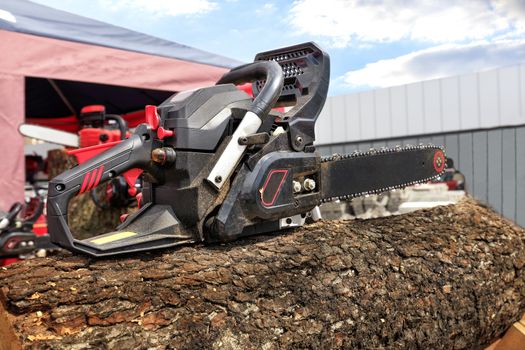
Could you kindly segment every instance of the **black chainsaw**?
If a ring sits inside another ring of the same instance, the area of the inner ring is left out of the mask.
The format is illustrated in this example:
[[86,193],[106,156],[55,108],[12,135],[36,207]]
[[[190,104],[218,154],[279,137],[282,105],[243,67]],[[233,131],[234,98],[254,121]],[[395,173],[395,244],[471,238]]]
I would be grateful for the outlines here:
[[[299,45],[257,54],[254,62],[233,69],[224,75],[214,86],[181,92],[174,95],[157,107],[146,106],[146,123],[139,125],[133,135],[82,164],[54,178],[49,184],[48,201],[48,224],[53,242],[67,249],[96,256],[103,256],[162,248],[197,242],[224,242],[250,235],[303,225],[322,202],[380,192],[428,181],[442,173],[445,163],[443,149],[431,145],[377,150],[323,158],[314,150],[315,122],[325,102],[329,83],[329,56],[313,43]],[[121,174],[132,184],[140,176],[144,177],[141,208],[126,218],[114,232],[83,240],[74,239],[67,222],[68,204],[72,197],[99,182],[114,178]],[[234,86],[248,82],[252,83],[254,99]],[[283,106],[292,108],[281,113],[271,109]]]

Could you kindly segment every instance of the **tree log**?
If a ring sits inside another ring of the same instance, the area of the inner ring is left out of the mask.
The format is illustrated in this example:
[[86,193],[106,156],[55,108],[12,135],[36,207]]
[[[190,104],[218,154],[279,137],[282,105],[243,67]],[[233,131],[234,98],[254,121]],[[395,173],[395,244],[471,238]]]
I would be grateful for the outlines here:
[[65,253],[43,259],[28,260],[0,270],[1,299],[4,312],[0,311],[0,336],[15,339],[5,348],[68,349],[109,348],[113,349],[158,348],[182,349],[221,348],[225,349],[374,348],[476,349],[484,347],[503,334],[525,311],[525,231],[471,200],[466,200],[455,206],[440,207],[399,216],[362,221],[322,222],[277,235],[259,236],[218,246],[193,246],[109,259],[96,259]]

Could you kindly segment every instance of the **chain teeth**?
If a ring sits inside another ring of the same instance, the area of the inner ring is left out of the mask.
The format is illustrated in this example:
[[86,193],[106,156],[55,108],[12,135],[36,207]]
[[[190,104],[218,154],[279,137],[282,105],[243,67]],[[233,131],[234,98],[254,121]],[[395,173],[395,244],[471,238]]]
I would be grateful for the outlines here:
[[[343,155],[339,154],[335,154],[321,158],[321,162],[328,162],[351,158],[363,157],[380,154],[384,154],[409,151],[412,151],[424,149],[440,149],[443,153],[445,159],[447,158],[443,147],[430,144],[425,145],[420,143],[418,146],[408,145],[403,146],[397,145],[393,148],[382,147],[378,150],[371,148],[367,152],[353,151],[352,153]],[[354,198],[374,194],[378,194],[397,189],[400,189],[418,184],[425,183],[438,177],[443,174],[445,170],[433,176],[418,180],[409,182],[403,184],[391,186],[386,188],[382,188],[359,193],[338,196],[334,197],[324,198],[320,200],[320,204],[338,200],[350,200]]]

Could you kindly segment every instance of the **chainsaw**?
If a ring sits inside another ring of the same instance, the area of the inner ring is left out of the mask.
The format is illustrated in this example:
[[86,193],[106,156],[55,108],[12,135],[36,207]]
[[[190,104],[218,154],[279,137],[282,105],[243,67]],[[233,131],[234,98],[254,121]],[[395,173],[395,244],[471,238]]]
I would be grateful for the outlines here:
[[50,250],[58,248],[50,243],[50,238],[48,234],[36,234],[34,231],[34,226],[38,219],[43,215],[45,198],[36,188],[35,190],[36,195],[34,208],[30,208],[32,201],[25,204],[17,202],[12,205],[8,212],[0,212],[0,266],[3,265],[1,259],[23,256],[34,252],[40,249]]
[[22,123],[19,127],[19,132],[24,136],[41,140],[46,142],[58,144],[68,147],[82,148],[109,142],[112,142],[126,138],[128,128],[127,123],[120,115],[110,114],[106,114],[104,105],[89,105],[82,108],[77,119],[79,129],[78,134],[62,131],[47,127],[31,124]]
[[[53,242],[69,250],[96,256],[104,256],[163,248],[198,242],[212,243],[229,241],[246,236],[300,226],[317,216],[318,206],[325,202],[376,193],[428,181],[442,173],[446,164],[443,149],[430,145],[410,146],[323,157],[315,150],[315,124],[326,99],[329,83],[329,57],[313,42],[256,54],[253,62],[236,68],[224,74],[214,86],[177,93],[158,106],[145,106],[146,123],[140,124],[128,139],[108,145],[94,146],[89,152],[94,156],[78,166],[59,175],[49,183],[48,200],[48,224]],[[140,176],[144,179],[140,210],[127,216],[113,232],[82,240],[75,239],[68,225],[68,203],[72,197],[121,174],[130,185]],[[253,98],[234,86],[252,82]],[[287,112],[279,112],[273,108],[287,106]]]

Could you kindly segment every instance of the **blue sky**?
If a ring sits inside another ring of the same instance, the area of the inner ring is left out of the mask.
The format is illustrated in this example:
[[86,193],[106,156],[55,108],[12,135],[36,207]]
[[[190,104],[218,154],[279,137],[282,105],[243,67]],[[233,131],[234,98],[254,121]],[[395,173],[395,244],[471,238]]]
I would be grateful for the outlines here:
[[311,40],[321,45],[331,56],[331,79],[330,96],[483,70],[525,62],[525,0],[299,0],[295,1],[201,0],[32,0],[38,3],[195,47],[247,62],[258,52]]

